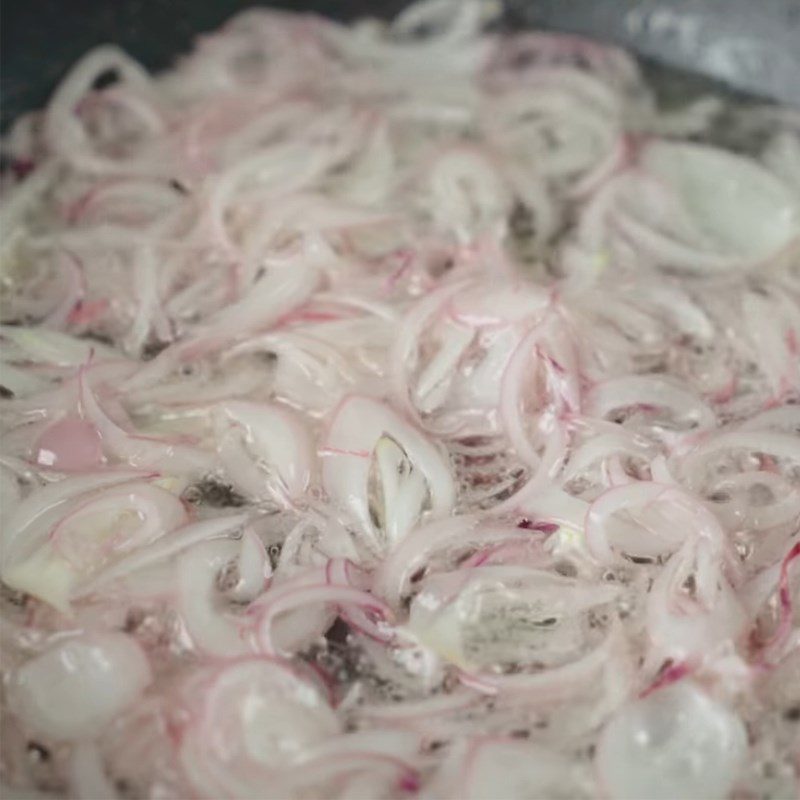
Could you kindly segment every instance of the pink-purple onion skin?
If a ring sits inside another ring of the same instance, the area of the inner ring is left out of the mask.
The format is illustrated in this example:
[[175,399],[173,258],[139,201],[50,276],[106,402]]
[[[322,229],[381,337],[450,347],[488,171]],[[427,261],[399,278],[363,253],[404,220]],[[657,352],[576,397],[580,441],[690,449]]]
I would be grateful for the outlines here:
[[726,101],[711,95],[665,111],[633,60],[617,49],[567,35],[498,32],[493,4],[476,0],[423,0],[388,22],[341,24],[313,16],[256,8],[231,19],[166,72],[152,75],[112,44],[88,52],[63,79],[45,110],[21,117],[3,138],[0,190],[0,533],[3,789],[82,798],[656,798],[794,798],[800,785],[800,118],[791,108],[739,110],[759,144],[732,152],[714,143]]

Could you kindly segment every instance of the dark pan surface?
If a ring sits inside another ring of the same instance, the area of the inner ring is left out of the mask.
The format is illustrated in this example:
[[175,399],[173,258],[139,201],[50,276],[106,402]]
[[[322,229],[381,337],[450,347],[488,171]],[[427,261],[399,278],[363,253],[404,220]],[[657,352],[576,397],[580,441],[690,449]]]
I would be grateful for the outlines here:
[[[180,54],[189,50],[193,39],[199,33],[213,30],[238,11],[259,4],[256,0],[1,0],[0,5],[0,58],[2,62],[0,73],[2,128],[22,112],[41,107],[64,72],[91,47],[110,42],[118,44],[151,70],[165,68]],[[289,0],[270,0],[260,4],[287,9],[301,9],[344,20],[370,15],[390,17],[406,5],[408,0],[309,0],[300,3]]]
[[[745,91],[800,105],[800,0],[560,0],[505,0],[507,27],[531,26],[576,32],[619,43],[657,61],[680,68],[668,91],[709,88],[710,84],[686,79],[686,71],[709,76]],[[256,0],[2,0],[0,7],[0,123],[3,129],[20,113],[42,106],[56,83],[70,65],[91,47],[108,41],[120,45],[150,69],[164,68],[189,47],[196,34],[214,29],[238,10],[257,4]],[[268,5],[295,10],[301,9],[345,20],[367,15],[390,17],[407,4],[405,0],[269,0]]]

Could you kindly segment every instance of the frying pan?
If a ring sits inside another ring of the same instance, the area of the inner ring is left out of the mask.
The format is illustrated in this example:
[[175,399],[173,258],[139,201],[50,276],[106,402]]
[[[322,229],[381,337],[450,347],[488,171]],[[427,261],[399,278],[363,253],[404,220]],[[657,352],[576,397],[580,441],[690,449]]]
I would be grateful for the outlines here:
[[[709,89],[721,90],[738,103],[777,101],[800,107],[800,0],[504,0],[504,25],[511,28],[530,27],[573,32],[620,44],[638,53],[662,98],[684,100]],[[92,47],[105,42],[115,42],[151,70],[166,68],[180,53],[187,51],[197,34],[214,29],[237,11],[255,4],[259,0],[0,0],[0,126],[4,131],[19,114],[43,106],[53,88],[71,64]],[[391,18],[408,0],[269,0],[269,5],[289,9],[302,9],[345,20],[367,15]]]
[[[645,57],[646,65],[668,65],[671,70],[650,66],[657,88],[681,100],[713,87],[723,87],[736,96],[768,98],[800,107],[800,0],[554,0],[504,0],[504,25],[511,27],[529,26],[573,32],[624,45]],[[90,47],[109,41],[120,45],[151,70],[167,67],[179,53],[187,51],[197,33],[212,30],[240,9],[256,4],[258,0],[14,0],[3,0],[0,15],[0,124],[4,130],[19,113],[42,106],[64,71]],[[390,17],[407,4],[407,0],[270,0],[269,5],[290,9],[302,9],[345,20],[367,15]]]

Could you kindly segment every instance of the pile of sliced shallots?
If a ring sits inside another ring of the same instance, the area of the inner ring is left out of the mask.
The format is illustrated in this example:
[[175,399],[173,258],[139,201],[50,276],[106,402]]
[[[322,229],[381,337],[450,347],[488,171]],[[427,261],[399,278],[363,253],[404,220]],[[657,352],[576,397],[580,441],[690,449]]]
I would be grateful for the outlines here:
[[259,9],[240,14],[165,73],[154,77],[113,45],[90,51],[62,81],[45,110],[20,118],[3,140],[1,332],[2,783],[10,795],[97,798],[362,798],[649,798],[794,798],[800,782],[800,112],[753,107],[754,149],[743,155],[709,145],[726,105],[714,96],[662,111],[630,58],[615,49],[564,36],[498,33],[488,4],[469,0],[426,0],[387,25],[368,19],[349,26],[310,16]]

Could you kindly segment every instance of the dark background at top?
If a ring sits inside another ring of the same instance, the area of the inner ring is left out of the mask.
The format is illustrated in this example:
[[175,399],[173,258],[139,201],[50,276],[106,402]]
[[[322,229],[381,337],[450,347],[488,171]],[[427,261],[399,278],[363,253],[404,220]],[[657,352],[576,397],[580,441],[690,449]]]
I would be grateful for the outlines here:
[[[504,0],[507,23],[554,29],[564,28],[627,45],[666,63],[713,76],[751,91],[780,98],[800,107],[800,0]],[[150,69],[164,68],[189,49],[196,34],[212,30],[241,9],[259,4],[288,9],[302,9],[345,20],[368,15],[386,17],[394,16],[410,0],[232,0],[0,0],[0,127],[5,128],[19,113],[43,106],[53,88],[68,67],[92,46],[114,41]],[[634,31],[628,25],[630,14],[637,13],[654,23]],[[687,22],[695,34],[683,36]]]
[[[187,51],[197,33],[212,30],[238,11],[258,4],[257,0],[0,0],[0,110],[3,128],[22,111],[42,106],[64,71],[90,48],[101,43],[115,42],[152,70],[167,67],[179,53]],[[407,4],[407,0],[307,0],[301,3],[271,0],[266,4],[280,8],[300,8],[340,19],[349,19],[367,15],[390,16]]]

